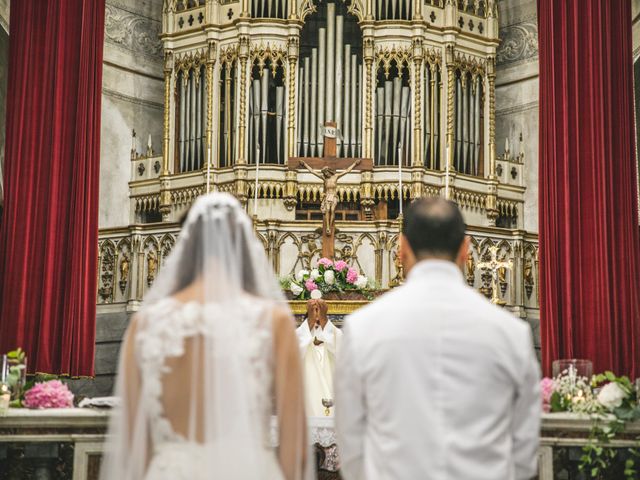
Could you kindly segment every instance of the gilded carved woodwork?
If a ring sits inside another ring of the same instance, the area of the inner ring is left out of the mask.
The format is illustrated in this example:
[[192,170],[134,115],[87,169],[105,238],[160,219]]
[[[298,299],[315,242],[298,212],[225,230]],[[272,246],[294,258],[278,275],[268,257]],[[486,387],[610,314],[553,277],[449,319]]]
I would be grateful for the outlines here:
[[409,73],[410,66],[412,59],[413,52],[411,46],[396,46],[390,47],[387,46],[383,47],[377,47],[375,53],[376,65],[384,71],[385,78],[389,78],[392,66],[396,67],[398,71],[398,75],[401,79],[405,73]]

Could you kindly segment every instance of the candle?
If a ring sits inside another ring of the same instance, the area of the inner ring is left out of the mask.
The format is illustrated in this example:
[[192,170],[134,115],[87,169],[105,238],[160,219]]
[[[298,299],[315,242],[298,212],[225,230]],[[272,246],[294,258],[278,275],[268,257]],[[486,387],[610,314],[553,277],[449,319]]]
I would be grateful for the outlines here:
[[258,185],[259,173],[260,151],[260,146],[259,143],[256,147],[257,154],[256,157],[256,168],[255,175],[254,198],[254,216],[258,217],[257,216],[258,194]]
[[402,171],[402,142],[398,146],[398,164],[399,186],[399,214],[403,216],[403,194]]
[[8,386],[5,384],[0,384],[0,415],[4,415],[9,408],[10,402],[10,392]]

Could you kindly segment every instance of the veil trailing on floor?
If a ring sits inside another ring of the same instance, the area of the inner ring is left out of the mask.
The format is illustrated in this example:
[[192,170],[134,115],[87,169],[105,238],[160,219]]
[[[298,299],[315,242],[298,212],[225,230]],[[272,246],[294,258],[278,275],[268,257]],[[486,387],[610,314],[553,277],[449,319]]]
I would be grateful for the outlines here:
[[264,479],[314,479],[307,433],[302,375],[293,319],[261,243],[254,234],[251,222],[238,201],[232,195],[215,193],[198,198],[191,209],[173,251],[163,266],[140,311],[132,320],[122,346],[116,392],[122,404],[112,418],[108,445],[101,474],[101,480],[185,478]]

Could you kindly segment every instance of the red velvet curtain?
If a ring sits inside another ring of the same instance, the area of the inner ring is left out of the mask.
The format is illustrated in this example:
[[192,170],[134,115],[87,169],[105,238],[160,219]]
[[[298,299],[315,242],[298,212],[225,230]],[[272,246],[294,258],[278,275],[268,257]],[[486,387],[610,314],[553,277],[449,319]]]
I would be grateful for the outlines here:
[[43,372],[79,376],[93,375],[96,307],[99,162],[101,93],[105,0],[11,0],[8,92],[6,119],[7,130],[5,156],[5,209],[0,234],[0,352],[20,347],[27,352],[29,371]]
[[610,369],[619,374],[640,375],[640,246],[638,225],[636,169],[634,136],[631,2],[622,0],[538,0],[540,80],[540,158],[539,181],[541,334],[544,373],[550,374],[552,360],[560,358],[591,358],[596,372]]

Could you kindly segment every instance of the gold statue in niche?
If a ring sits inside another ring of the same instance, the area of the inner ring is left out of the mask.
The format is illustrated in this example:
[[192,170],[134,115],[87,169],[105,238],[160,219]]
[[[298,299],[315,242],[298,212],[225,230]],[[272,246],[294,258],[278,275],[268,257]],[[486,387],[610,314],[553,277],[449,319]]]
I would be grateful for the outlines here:
[[150,251],[147,257],[147,283],[150,287],[156,277],[157,273],[157,265],[158,267],[156,252]]
[[465,261],[466,269],[466,278],[467,282],[470,286],[474,286],[475,276],[475,262],[473,256],[473,254],[470,250]]
[[130,268],[130,260],[128,255],[123,251],[119,267],[120,273],[120,278],[119,285],[121,293],[124,295],[128,281]]

